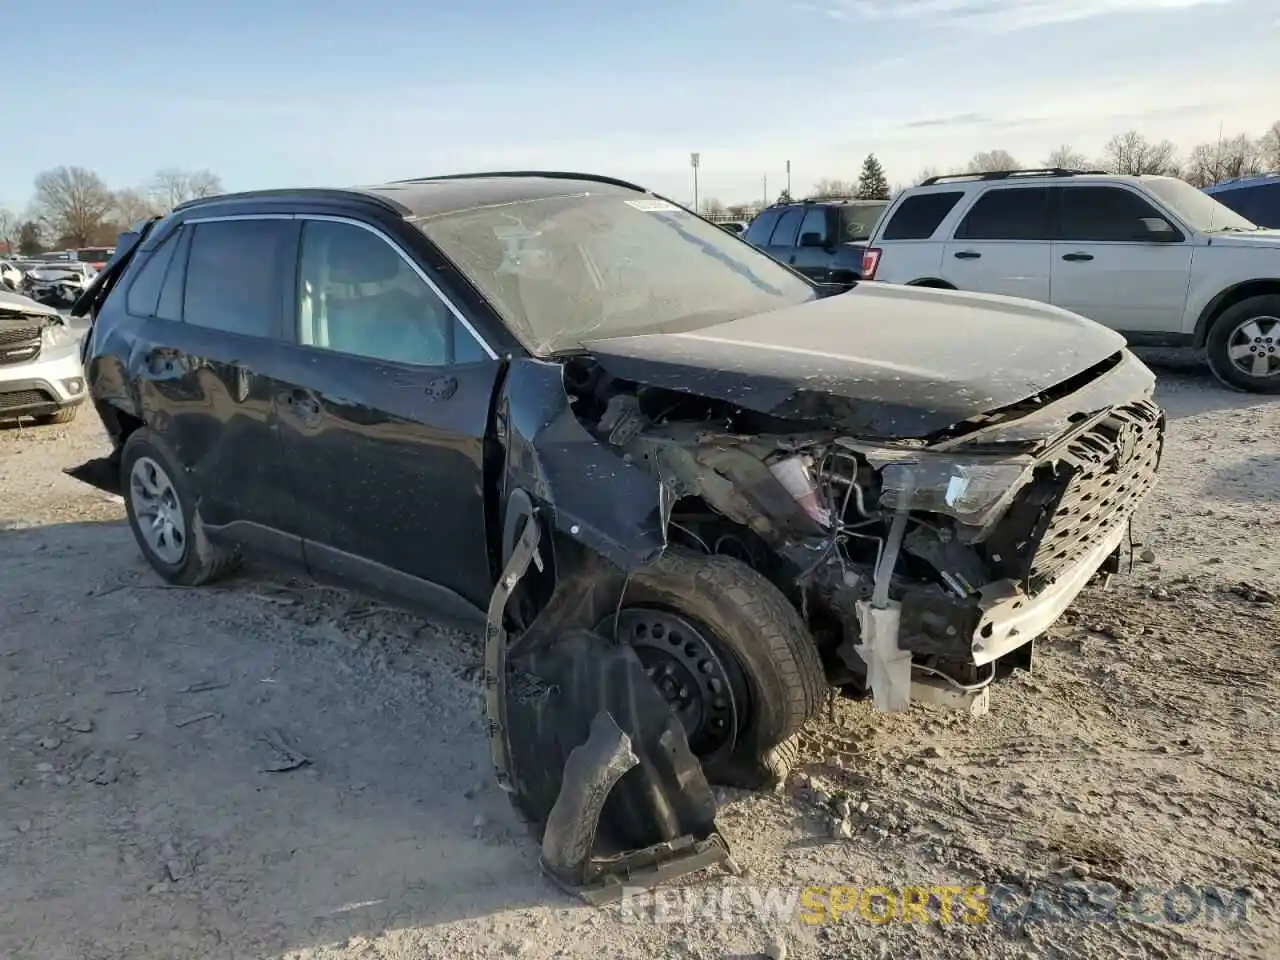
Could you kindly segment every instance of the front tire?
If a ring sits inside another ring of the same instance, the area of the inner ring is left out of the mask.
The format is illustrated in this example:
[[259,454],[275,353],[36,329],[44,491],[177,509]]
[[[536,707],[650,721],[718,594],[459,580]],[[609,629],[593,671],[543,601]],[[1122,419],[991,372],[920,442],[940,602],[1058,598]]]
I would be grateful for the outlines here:
[[208,540],[196,508],[196,494],[186,472],[161,438],[146,427],[133,431],[124,445],[120,463],[120,485],[130,525],[144,557],[162,578],[173,585],[194,586],[207,583],[229,572],[239,559],[235,553]]
[[785,596],[760,573],[738,560],[725,556],[706,556],[669,548],[653,563],[632,575],[617,622],[620,639],[632,644],[662,692],[684,724],[691,744],[710,782],[752,789],[771,787],[784,779],[795,756],[794,737],[820,707],[828,684],[810,631]]
[[1266,394],[1280,394],[1280,295],[1271,294],[1248,298],[1224,310],[1213,323],[1206,344],[1206,357],[1211,370],[1220,382],[1235,390]]
[[62,408],[51,414],[44,415],[37,418],[37,423],[41,425],[53,425],[70,423],[75,419],[78,413],[79,405]]

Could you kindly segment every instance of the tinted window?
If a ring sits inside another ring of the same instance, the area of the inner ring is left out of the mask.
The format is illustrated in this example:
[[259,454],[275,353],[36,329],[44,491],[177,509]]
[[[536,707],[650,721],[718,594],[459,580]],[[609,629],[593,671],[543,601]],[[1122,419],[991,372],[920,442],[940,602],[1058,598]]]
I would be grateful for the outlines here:
[[291,226],[288,220],[233,220],[196,224],[190,244],[186,277],[183,317],[185,322],[238,334],[265,337],[273,335],[281,301],[277,282],[283,263],[282,255]]
[[188,227],[183,227],[178,232],[172,243],[174,250],[173,258],[169,265],[161,291],[155,315],[162,319],[177,321],[182,320],[183,291],[184,287],[183,283],[191,236],[193,231]]
[[349,354],[395,362],[430,366],[450,364],[454,356],[453,340],[458,339],[458,362],[486,358],[483,350],[400,253],[381,236],[352,224],[327,221],[308,221],[303,225],[301,257],[299,263],[298,336],[301,343]]
[[769,245],[773,246],[792,247],[796,245],[799,226],[803,216],[802,208],[794,207],[786,210],[780,219],[769,241]]
[[1141,220],[1162,216],[1150,203],[1136,193],[1122,188],[1101,186],[1065,187],[1060,193],[1061,215],[1060,238],[1069,241],[1137,241],[1146,239],[1149,234]]
[[799,232],[800,238],[809,233],[816,233],[824,244],[828,242],[828,225],[829,221],[826,207],[815,207],[808,210],[804,215]]
[[956,239],[991,240],[1048,240],[1050,235],[1048,217],[1050,190],[1041,188],[990,189],[980,197],[972,209],[965,215],[956,232]]
[[868,203],[853,203],[839,207],[840,231],[840,240],[846,242],[868,240],[876,224],[888,205],[887,201]]
[[161,245],[150,253],[129,287],[126,299],[126,308],[128,313],[138,316],[154,316],[168,266],[172,260],[174,251],[177,245],[175,233],[167,237]]
[[882,240],[928,239],[951,211],[962,196],[961,191],[940,193],[922,193],[905,198],[894,212],[883,233]]
[[750,224],[744,234],[744,238],[749,242],[759,245],[766,244],[778,217],[779,211],[773,210],[768,210],[759,214]]

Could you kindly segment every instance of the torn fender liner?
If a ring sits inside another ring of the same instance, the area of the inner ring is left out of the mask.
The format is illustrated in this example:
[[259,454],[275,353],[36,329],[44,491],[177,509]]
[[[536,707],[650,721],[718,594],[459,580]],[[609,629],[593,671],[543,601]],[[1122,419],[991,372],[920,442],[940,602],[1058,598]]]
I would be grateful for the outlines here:
[[716,801],[679,722],[659,694],[632,648],[588,630],[569,630],[528,650],[516,649],[508,662],[502,614],[507,598],[527,569],[538,543],[540,523],[527,524],[491,601],[486,637],[486,702],[495,772],[517,807],[541,835],[543,869],[558,883],[596,904],[620,897],[624,884],[648,887],[726,860],[729,847],[715,826]]

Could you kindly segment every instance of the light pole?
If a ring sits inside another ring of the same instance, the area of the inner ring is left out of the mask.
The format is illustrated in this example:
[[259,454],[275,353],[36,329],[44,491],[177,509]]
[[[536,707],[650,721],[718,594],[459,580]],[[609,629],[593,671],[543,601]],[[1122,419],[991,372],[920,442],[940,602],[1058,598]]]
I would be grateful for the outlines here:
[[788,198],[791,199],[791,165],[790,160],[786,160],[786,167],[787,185],[786,190]]
[[695,152],[691,154],[691,165],[693,173],[694,201],[694,212],[699,213],[698,184],[698,173],[700,162],[700,153]]

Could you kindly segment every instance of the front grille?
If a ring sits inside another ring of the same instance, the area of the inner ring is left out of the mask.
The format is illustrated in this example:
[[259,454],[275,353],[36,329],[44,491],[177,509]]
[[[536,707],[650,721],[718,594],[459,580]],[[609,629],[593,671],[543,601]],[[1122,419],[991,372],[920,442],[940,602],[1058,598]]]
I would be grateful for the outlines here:
[[1042,589],[1115,528],[1128,519],[1153,484],[1162,451],[1164,419],[1154,402],[1144,400],[1118,407],[1037,470],[1034,479],[1019,494],[1006,515],[986,543],[987,560],[1004,576],[1018,581],[1033,595]]
[[0,411],[17,409],[54,402],[54,398],[44,391],[36,389],[28,389],[9,392],[0,392]]
[[12,330],[0,330],[0,364],[28,363],[38,357],[42,344],[40,327]]

